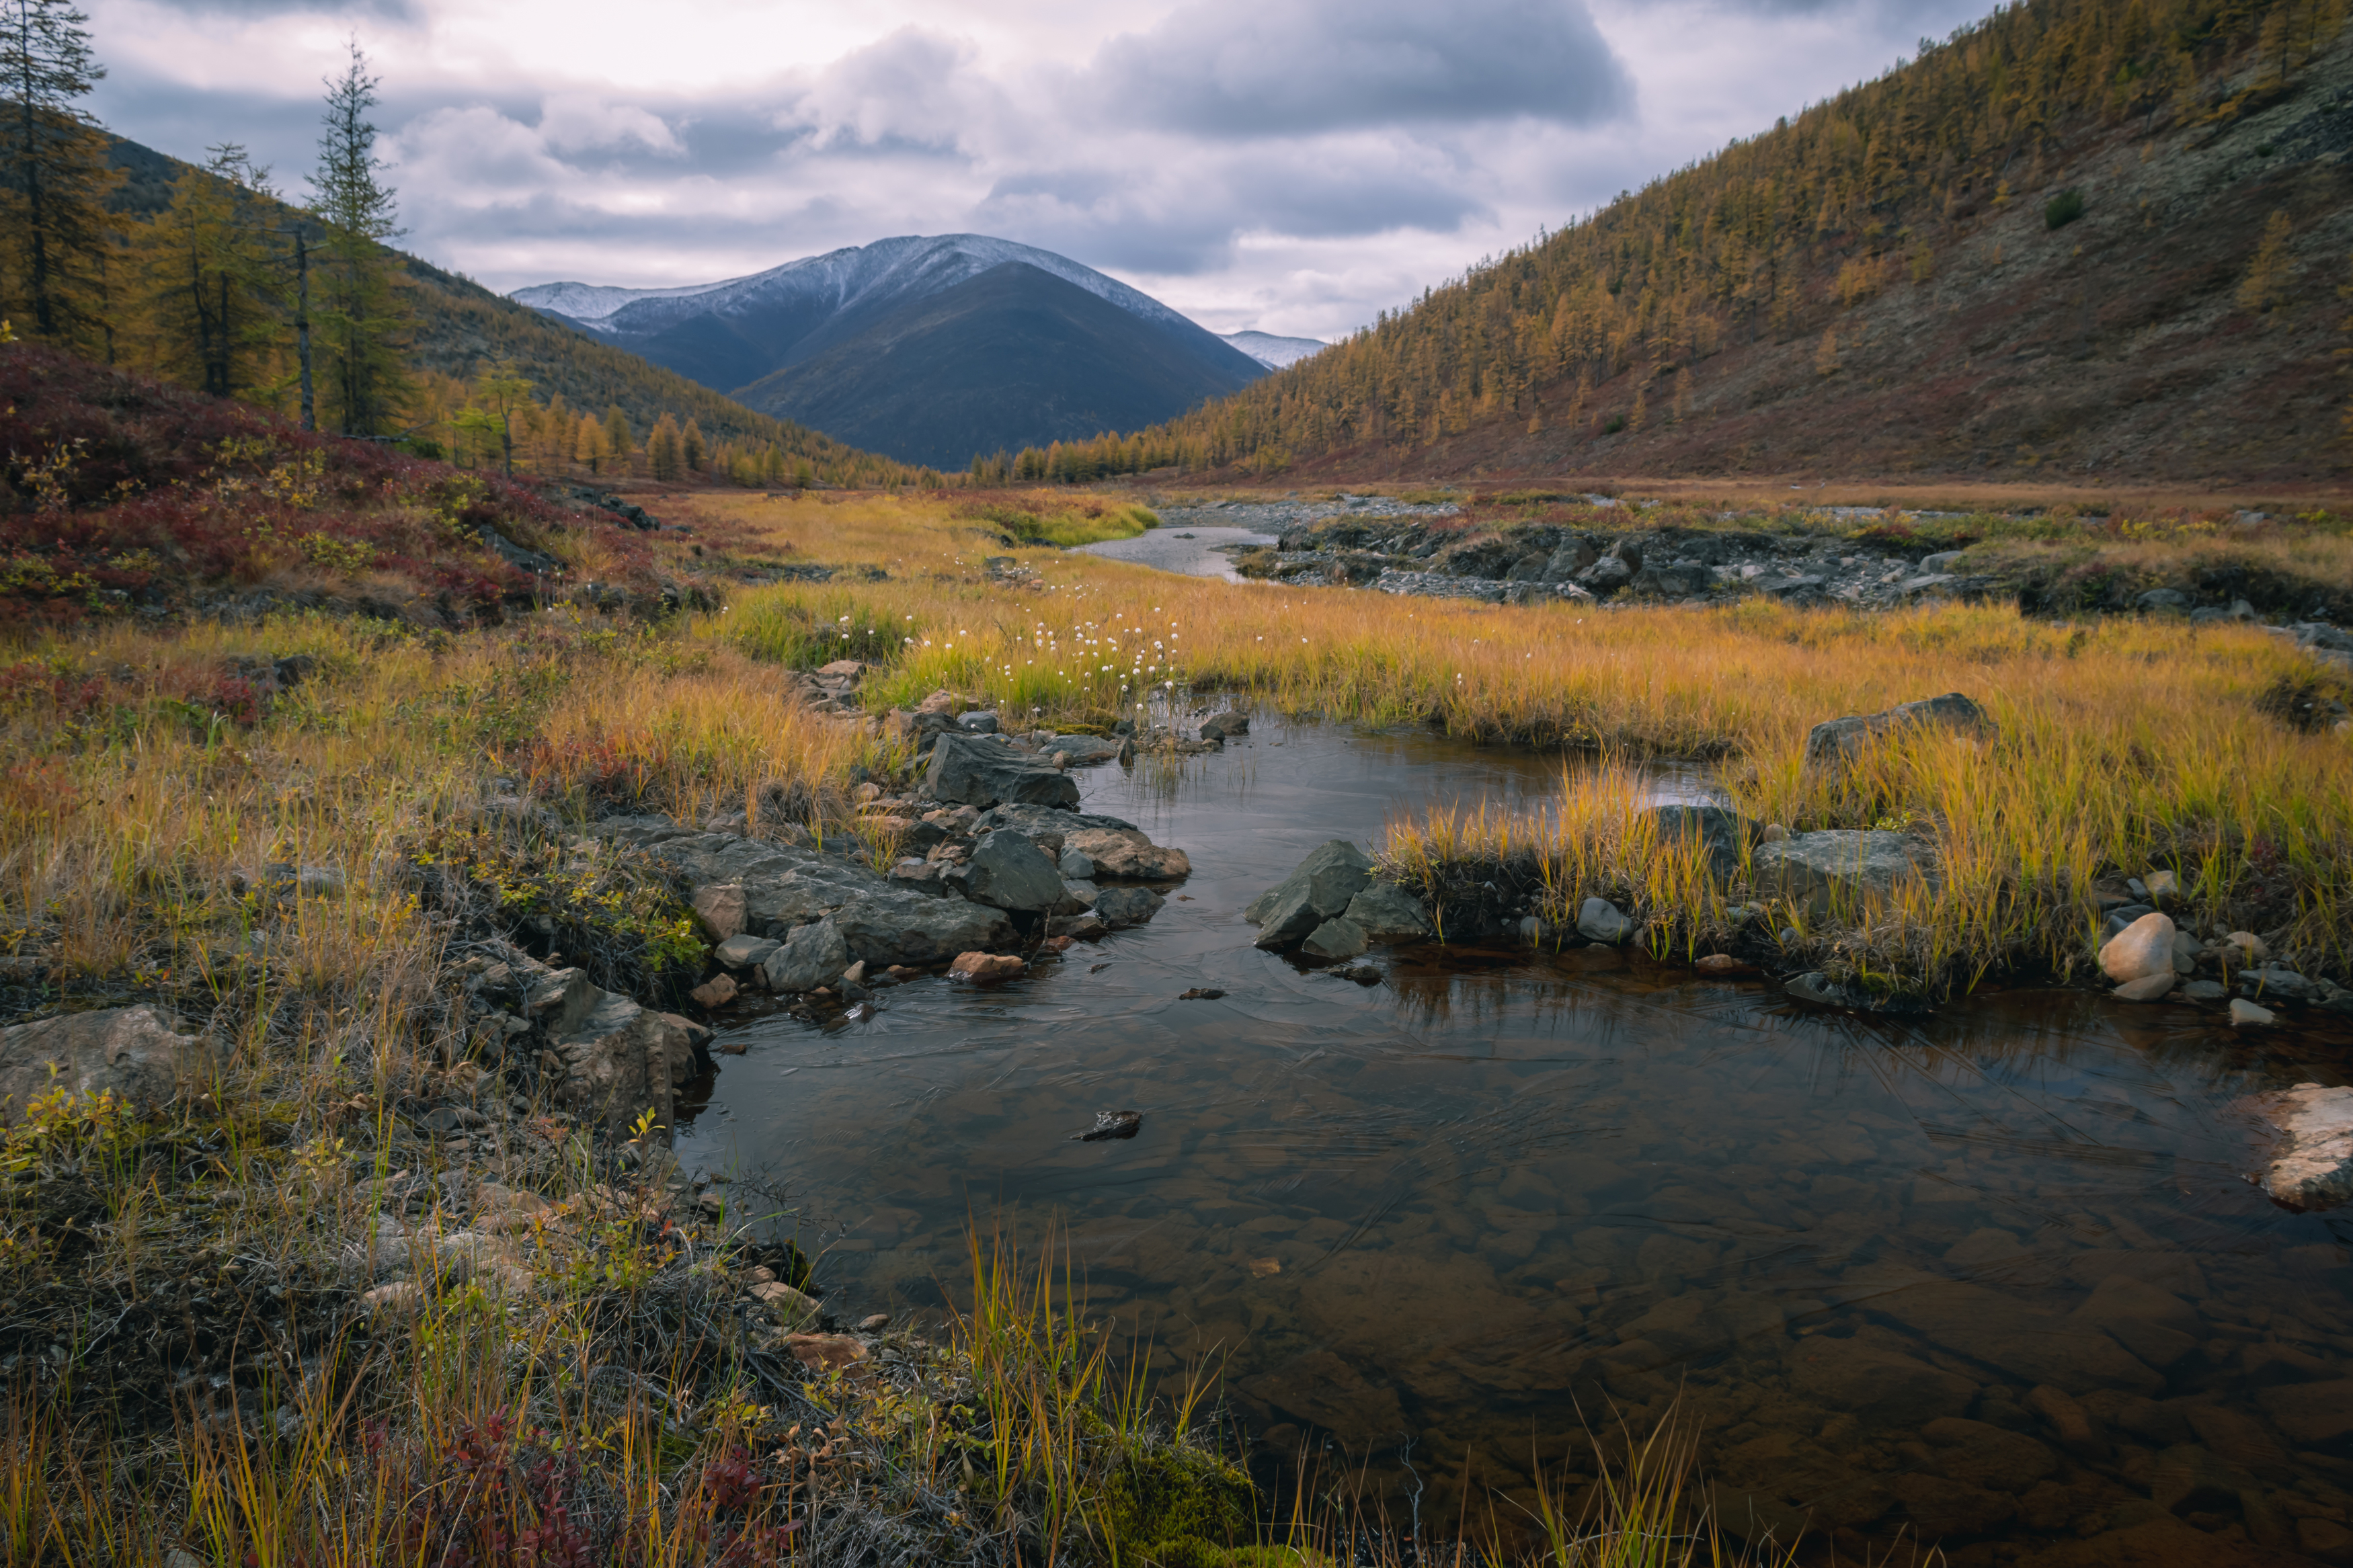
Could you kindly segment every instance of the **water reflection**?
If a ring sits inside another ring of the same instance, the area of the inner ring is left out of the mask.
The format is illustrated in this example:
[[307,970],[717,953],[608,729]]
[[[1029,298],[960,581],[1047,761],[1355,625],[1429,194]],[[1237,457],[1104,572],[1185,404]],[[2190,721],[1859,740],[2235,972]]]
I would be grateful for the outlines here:
[[[1324,837],[1371,840],[1388,814],[1430,799],[1543,800],[1559,763],[1405,737],[1305,727],[1170,769],[1089,775],[1087,808],[1125,816],[1189,852],[1197,873],[1154,921],[1001,992],[973,994],[927,981],[892,992],[875,1020],[824,1034],[777,1018],[749,1024],[681,1153],[703,1165],[770,1163],[841,1230],[818,1279],[857,1306],[930,1307],[959,1271],[966,1218],[1007,1204],[1060,1215],[1094,1293],[1171,1356],[1224,1354],[1229,1393],[1275,1455],[1336,1436],[1393,1470],[1408,1438],[1426,1510],[1466,1482],[1525,1490],[1530,1461],[1578,1454],[1583,1425],[1615,1409],[1640,1426],[1676,1401],[1706,1424],[1703,1459],[1741,1520],[1811,1523],[1846,1556],[1923,1534],[1977,1543],[1989,1563],[2091,1537],[2106,1561],[2353,1560],[2342,1516],[2353,1487],[2353,1226],[2274,1209],[2238,1176],[2244,1135],[2224,1108],[2256,1086],[2341,1076],[2348,1037],[2318,1027],[2253,1045],[2187,1006],[2129,1007],[2084,994],[1996,993],[1923,1021],[1808,1012],[1762,983],[1706,980],[1620,952],[1399,951],[1370,990],[1253,951],[1239,909]],[[1110,1107],[1145,1113],[1133,1142],[1068,1142]]]

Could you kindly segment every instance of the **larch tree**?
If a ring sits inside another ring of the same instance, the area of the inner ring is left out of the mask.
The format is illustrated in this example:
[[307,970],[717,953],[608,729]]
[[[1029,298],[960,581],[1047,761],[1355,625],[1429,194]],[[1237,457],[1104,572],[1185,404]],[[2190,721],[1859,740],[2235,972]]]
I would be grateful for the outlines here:
[[636,447],[634,437],[626,414],[617,404],[608,407],[604,417],[605,456],[613,471],[625,474],[630,470]]
[[506,478],[512,479],[514,472],[515,422],[528,416],[534,407],[531,395],[533,384],[520,374],[512,360],[503,360],[479,369],[472,391],[473,405],[481,411],[495,435]]
[[408,312],[387,242],[401,233],[396,222],[396,193],[379,177],[386,165],[375,154],[378,130],[370,117],[377,102],[378,79],[367,75],[365,56],[354,40],[343,75],[329,79],[317,168],[311,177],[315,213],[325,229],[319,267],[322,300],[317,316],[325,347],[326,378],[337,426],[344,435],[371,436],[386,433],[410,395],[403,342]]
[[690,473],[701,472],[710,455],[709,447],[695,420],[690,416],[681,435],[681,458],[685,469]]
[[103,132],[78,103],[106,73],[90,50],[85,15],[60,0],[0,0],[0,247],[2,310],[19,316],[38,336],[72,344],[85,344],[102,331],[104,273],[111,226],[103,200],[121,176],[107,165]]
[[666,481],[679,479],[681,472],[682,445],[680,427],[672,416],[665,411],[649,431],[646,447],[649,469],[652,478]]
[[284,394],[280,326],[286,286],[273,238],[278,198],[265,169],[253,163],[241,145],[216,145],[204,167],[185,172],[174,184],[170,206],[135,234],[133,248],[155,338],[155,369],[216,397],[244,396],[268,404]]

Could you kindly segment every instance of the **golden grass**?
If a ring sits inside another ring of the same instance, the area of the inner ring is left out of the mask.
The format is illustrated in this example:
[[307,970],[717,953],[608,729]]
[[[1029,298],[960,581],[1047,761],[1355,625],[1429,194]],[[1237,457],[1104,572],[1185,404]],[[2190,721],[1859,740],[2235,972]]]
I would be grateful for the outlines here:
[[[2084,880],[2104,868],[2177,865],[2202,923],[2262,907],[2291,963],[2342,970],[2353,852],[2353,786],[2341,735],[2295,733],[2256,710],[2260,696],[2308,668],[2283,642],[2251,627],[2120,619],[2057,626],[1981,606],[1867,616],[1749,603],[1724,610],[1516,608],[1175,577],[1095,557],[1005,546],[948,499],[698,496],[693,540],[722,574],[782,556],[889,574],[730,589],[728,606],[649,629],[563,608],[503,627],[425,636],[299,616],[251,626],[46,634],[0,659],[0,939],[42,959],[68,1005],[160,1000],[227,1035],[238,1052],[201,1120],[202,1175],[168,1184],[77,1153],[108,1211],[85,1268],[132,1283],[204,1247],[290,1263],[323,1257],[375,1212],[363,1172],[388,1156],[391,1104],[470,1069],[439,921],[396,871],[510,779],[571,810],[619,804],[683,815],[759,806],[776,784],[826,809],[859,773],[904,763],[870,728],[815,718],[787,697],[778,658],[807,664],[849,648],[886,666],[867,689],[877,708],[945,688],[1058,727],[1140,715],[1154,723],[1238,698],[1284,711],[1592,752],[1541,818],[1450,806],[1401,821],[1387,846],[1393,866],[1437,889],[1466,866],[1512,862],[1558,913],[1599,889],[1658,924],[1654,941],[1689,952],[1719,931],[1734,897],[1645,817],[1643,764],[1659,757],[1704,758],[1742,811],[1794,827],[1903,826],[1938,845],[1940,883],[1807,938],[1864,977],[1964,982],[1989,964],[2080,958],[2090,926]],[[1027,1518],[1063,1518],[1079,1538],[1104,1497],[1053,1424],[1135,1408],[1057,1321],[1057,1299],[998,1289],[1017,1269],[977,1274],[967,1365],[1001,1360],[1005,1449],[906,1447],[955,1478],[965,1461],[1028,1465]],[[373,1529],[375,1486],[346,1420],[329,1460],[239,1437],[186,1433],[170,1463],[218,1542],[257,1541],[253,1516],[308,1510],[277,1536],[324,1563]],[[385,1408],[427,1456],[544,1391],[514,1383],[515,1367],[589,1366],[606,1352],[587,1309],[549,1312],[530,1356],[466,1360],[470,1319],[454,1306],[381,1349],[412,1395]],[[108,1474],[110,1439],[34,1422],[15,1411],[0,1484],[11,1561],[151,1560],[164,1542],[118,1522],[123,1544],[90,1533],[77,1478]],[[675,1486],[733,1432],[717,1405],[682,1447],[655,1400],[640,1410],[582,1404],[577,1440],[608,1468],[614,1504],[642,1520],[636,1561],[684,1560]],[[1957,689],[1986,705],[2000,736],[1982,744],[1922,732],[1883,747],[1836,784],[1799,765],[1810,723]],[[221,679],[229,659],[314,658],[310,678],[255,715]],[[341,884],[281,900],[236,889],[272,863],[335,868]],[[1092,1379],[1084,1398],[1013,1373],[1039,1354]],[[0,1236],[0,1289],[45,1265]],[[1008,582],[983,563],[1009,552],[1035,575]],[[302,1421],[345,1421],[308,1394]]]

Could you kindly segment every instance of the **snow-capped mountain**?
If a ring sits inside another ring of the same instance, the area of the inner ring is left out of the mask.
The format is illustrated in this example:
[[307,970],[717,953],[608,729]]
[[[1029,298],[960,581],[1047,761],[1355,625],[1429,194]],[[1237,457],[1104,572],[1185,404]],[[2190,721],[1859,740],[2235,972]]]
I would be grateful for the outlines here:
[[[989,236],[900,237],[797,260],[760,273],[704,285],[639,289],[565,280],[518,289],[511,298],[772,414],[800,407],[830,420],[817,426],[846,441],[857,427],[861,443],[911,461],[965,463],[971,451],[946,454],[940,444],[987,435],[990,450],[1097,434],[1103,429],[1155,422],[1256,379],[1267,363],[1222,341],[1158,300],[1065,257]],[[929,420],[924,388],[937,353],[952,359],[965,391],[957,417],[945,423]],[[989,416],[988,366],[1023,365]],[[861,356],[897,355],[878,373]]]
[[1254,331],[1221,334],[1223,341],[1271,369],[1284,368],[1329,346],[1324,341],[1274,335]]

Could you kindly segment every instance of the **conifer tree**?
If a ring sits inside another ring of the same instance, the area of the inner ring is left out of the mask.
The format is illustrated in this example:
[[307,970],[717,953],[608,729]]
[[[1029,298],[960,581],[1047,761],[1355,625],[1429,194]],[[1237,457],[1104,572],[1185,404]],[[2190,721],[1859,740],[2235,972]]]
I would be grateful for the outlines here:
[[573,458],[594,476],[601,472],[608,454],[608,448],[604,424],[594,416],[584,412],[579,417],[574,446]]
[[479,369],[472,391],[473,405],[481,412],[497,440],[506,477],[512,479],[514,472],[514,426],[518,416],[527,416],[533,406],[531,397],[533,383],[520,374],[512,361],[503,360]]
[[658,480],[670,481],[680,479],[681,469],[681,438],[679,427],[673,416],[666,411],[659,417],[649,434],[647,444],[648,467],[651,477]]
[[275,404],[285,391],[280,327],[285,284],[272,241],[277,197],[267,169],[254,163],[241,146],[227,142],[207,149],[212,155],[201,169],[191,169],[174,183],[170,206],[134,235],[133,252],[155,335],[154,367],[158,372],[217,397],[244,396]]
[[102,203],[121,176],[107,165],[101,132],[78,103],[105,74],[90,47],[85,15],[60,0],[0,0],[0,313],[12,314],[40,337],[82,346],[102,337],[105,253],[112,226]]
[[317,314],[325,345],[326,379],[338,428],[345,435],[371,436],[387,432],[411,393],[402,356],[408,312],[386,242],[398,237],[395,192],[379,178],[385,164],[375,153],[377,128],[369,117],[377,101],[378,79],[367,75],[365,56],[354,39],[343,75],[329,80],[318,167],[311,177],[317,215],[327,230],[320,254],[322,307]]
[[681,460],[688,473],[701,472],[709,456],[708,446],[694,419],[690,416],[681,433]]
[[603,420],[604,459],[611,472],[627,473],[631,468],[636,447],[633,434],[624,411],[617,405],[608,406]]

